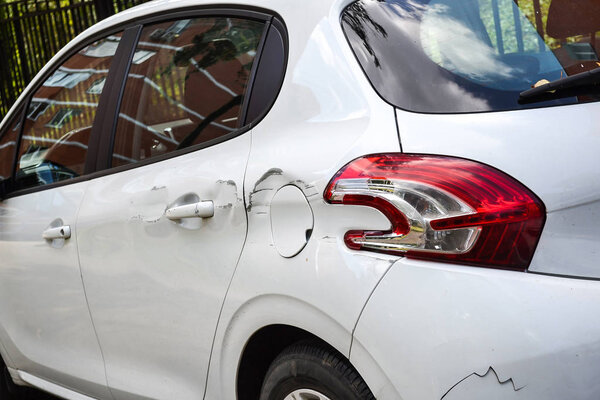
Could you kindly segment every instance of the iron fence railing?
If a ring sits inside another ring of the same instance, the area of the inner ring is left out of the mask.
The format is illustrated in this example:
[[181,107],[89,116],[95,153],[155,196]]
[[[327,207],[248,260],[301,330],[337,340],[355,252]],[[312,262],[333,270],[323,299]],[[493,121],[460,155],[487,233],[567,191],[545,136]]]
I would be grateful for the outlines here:
[[4,116],[21,92],[33,77],[58,50],[79,33],[95,23],[113,14],[149,0],[0,0],[0,119]]

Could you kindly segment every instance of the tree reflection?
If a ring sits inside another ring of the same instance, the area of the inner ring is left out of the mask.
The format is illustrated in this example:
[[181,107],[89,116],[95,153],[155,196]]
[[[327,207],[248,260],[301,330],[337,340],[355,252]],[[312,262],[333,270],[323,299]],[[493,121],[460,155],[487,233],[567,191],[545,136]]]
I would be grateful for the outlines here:
[[[381,68],[381,64],[370,43],[366,29],[367,26],[371,26],[375,33],[387,38],[388,35],[385,29],[371,18],[365,6],[365,2],[361,0],[350,5],[344,13],[342,19],[356,34],[361,40],[364,48],[373,58],[376,67]],[[375,0],[378,2],[385,2],[385,0]]]
[[[227,19],[216,19],[214,25],[206,31],[194,36],[191,44],[173,53],[173,61],[161,72],[161,75],[170,74],[173,67],[187,67],[192,63],[196,69],[188,69],[187,80],[192,73],[198,73],[200,69],[206,69],[219,63],[234,60],[244,53],[256,48],[258,43],[259,38],[252,33],[249,38],[247,33],[240,35],[236,35],[231,33]],[[252,65],[252,61],[242,65],[242,66],[237,76],[244,77],[245,71],[249,71]],[[236,43],[228,36],[237,36],[243,38]]]
[[[188,67],[185,78],[186,82],[192,74],[198,73],[220,63],[235,60],[240,60],[242,55],[257,48],[260,37],[260,31],[238,27],[234,29],[230,28],[231,22],[227,19],[216,19],[214,25],[206,31],[194,36],[191,44],[175,52],[171,63],[162,71],[160,75],[169,75],[174,67]],[[239,93],[209,115],[197,126],[178,144],[177,149],[185,148],[195,143],[205,129],[223,115],[232,109],[242,104],[243,95]],[[244,90],[247,83],[247,78],[254,61],[253,56],[248,63],[242,63],[236,77]],[[189,68],[191,63],[194,68]]]

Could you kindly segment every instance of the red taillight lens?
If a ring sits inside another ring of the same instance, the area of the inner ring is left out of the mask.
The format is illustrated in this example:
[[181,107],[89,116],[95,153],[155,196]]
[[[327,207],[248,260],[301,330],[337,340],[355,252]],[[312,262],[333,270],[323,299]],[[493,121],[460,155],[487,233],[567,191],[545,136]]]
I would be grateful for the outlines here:
[[327,187],[324,196],[326,201],[333,204],[362,205],[378,209],[391,221],[391,228],[387,231],[348,231],[344,238],[348,247],[357,250],[368,250],[403,255],[414,258],[443,261],[482,266],[524,269],[529,265],[541,233],[545,218],[545,208],[540,199],[515,179],[489,166],[468,160],[439,156],[400,154],[379,154],[359,158],[349,163],[338,172]]

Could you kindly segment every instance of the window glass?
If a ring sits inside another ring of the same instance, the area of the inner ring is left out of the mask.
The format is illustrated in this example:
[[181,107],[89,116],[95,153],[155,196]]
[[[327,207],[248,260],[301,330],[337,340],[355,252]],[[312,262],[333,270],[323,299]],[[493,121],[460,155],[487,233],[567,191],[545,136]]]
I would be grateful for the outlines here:
[[600,100],[600,89],[591,87],[562,95],[544,97],[543,101],[527,104],[519,104],[519,93],[535,86],[600,67],[598,54],[600,23],[600,1],[589,0],[359,0],[349,6],[343,13],[343,26],[356,55],[375,88],[389,102],[401,108],[421,112],[463,112],[505,110],[593,101]]
[[91,130],[98,104],[110,64],[122,35],[118,34],[98,41],[80,51],[70,58],[53,73],[33,96],[27,112],[19,153],[16,178],[16,187],[20,189],[53,183],[83,175]]
[[7,126],[7,128],[0,137],[0,181],[8,178],[12,175],[12,171],[18,137],[20,129],[20,120],[22,116],[22,109],[15,113],[11,122]]
[[127,80],[118,120],[112,162],[112,166],[124,165],[168,153],[172,151],[212,140],[239,129],[241,108],[258,45],[265,23],[237,18],[217,17],[180,20],[146,26],[142,32]]

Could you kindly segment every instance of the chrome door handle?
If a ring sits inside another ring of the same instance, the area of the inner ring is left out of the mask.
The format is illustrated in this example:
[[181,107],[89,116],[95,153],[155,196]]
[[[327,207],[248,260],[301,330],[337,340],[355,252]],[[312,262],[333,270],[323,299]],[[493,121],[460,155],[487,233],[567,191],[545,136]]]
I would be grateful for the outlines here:
[[67,225],[48,229],[43,232],[43,238],[47,240],[64,239],[69,239],[71,236],[71,228]]
[[206,201],[201,201],[196,203],[177,206],[170,208],[165,211],[165,215],[168,219],[173,220],[177,220],[185,218],[209,218],[214,216],[214,205],[212,201],[208,200]]

